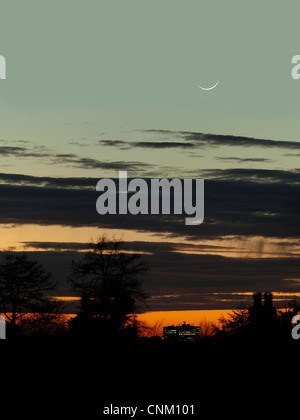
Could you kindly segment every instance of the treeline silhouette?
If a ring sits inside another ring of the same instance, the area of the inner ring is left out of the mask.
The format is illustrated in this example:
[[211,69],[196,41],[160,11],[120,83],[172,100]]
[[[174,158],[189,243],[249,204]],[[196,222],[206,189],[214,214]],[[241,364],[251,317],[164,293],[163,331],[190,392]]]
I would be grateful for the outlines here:
[[148,270],[139,252],[125,252],[121,240],[110,240],[104,235],[95,243],[91,245],[91,250],[87,252],[80,262],[72,261],[70,283],[80,299],[80,307],[75,317],[68,319],[63,302],[52,299],[58,285],[51,279],[51,273],[46,272],[43,266],[35,261],[31,261],[26,254],[20,256],[14,253],[3,254],[0,263],[0,312],[6,319],[7,338],[34,337],[66,337],[93,338],[98,340],[123,339],[135,339],[139,334],[140,325],[136,316],[139,304],[145,302],[146,296],[142,291],[142,275]]
[[[299,343],[298,332],[291,320],[300,312],[300,305],[295,301],[290,302],[285,308],[276,309],[273,305],[271,293],[253,293],[253,306],[243,305],[219,319],[219,325],[203,321],[199,323],[201,330],[201,338],[195,343],[176,343],[176,340],[168,343],[162,339],[158,323],[152,328],[140,322],[137,315],[141,306],[145,304],[147,297],[142,289],[142,277],[148,269],[140,254],[136,252],[124,252],[124,244],[119,240],[111,240],[104,236],[95,243],[79,262],[72,261],[71,269],[70,284],[80,299],[80,305],[75,316],[67,317],[63,302],[51,298],[58,286],[40,263],[30,260],[27,255],[3,254],[0,261],[0,312],[6,319],[6,335],[8,339],[28,338],[49,338],[93,340],[103,344],[116,341],[129,342],[162,343],[166,346],[173,345],[196,345],[204,348],[261,343],[282,344],[291,343],[295,345]],[[292,337],[292,328],[295,332]]]
[[300,314],[300,304],[295,300],[289,302],[282,308],[275,308],[273,305],[273,295],[269,292],[262,293],[258,292],[253,293],[253,305],[247,306],[243,303],[235,310],[229,313],[226,317],[222,316],[219,320],[221,326],[214,329],[214,341],[220,345],[242,345],[248,347],[252,345],[257,346],[265,345],[266,346],[278,347],[288,345],[299,346],[300,342],[300,329],[297,325],[297,315]]

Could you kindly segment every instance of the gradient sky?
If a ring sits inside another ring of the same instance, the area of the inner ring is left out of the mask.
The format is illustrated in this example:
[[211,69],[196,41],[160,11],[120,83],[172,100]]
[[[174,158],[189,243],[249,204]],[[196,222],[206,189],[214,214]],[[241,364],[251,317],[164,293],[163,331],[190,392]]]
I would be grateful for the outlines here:
[[[250,1],[148,1],[50,1],[28,0],[24,2],[2,2],[0,22],[0,52],[7,60],[7,80],[0,80],[0,245],[2,250],[27,251],[47,265],[61,281],[61,295],[69,294],[66,281],[71,257],[78,258],[88,242],[104,232],[123,236],[129,247],[137,246],[144,253],[151,270],[144,285],[151,295],[150,310],[220,308],[233,307],[241,296],[231,294],[265,290],[295,294],[299,293],[300,243],[299,221],[300,145],[299,138],[300,82],[291,78],[292,57],[300,53],[298,30],[299,2]],[[104,177],[118,177],[118,170],[127,170],[130,177],[205,178],[205,223],[199,226],[186,227],[181,218],[151,217],[100,217],[95,210],[97,180]],[[202,91],[196,85],[211,86],[218,80],[218,85],[213,91]]]

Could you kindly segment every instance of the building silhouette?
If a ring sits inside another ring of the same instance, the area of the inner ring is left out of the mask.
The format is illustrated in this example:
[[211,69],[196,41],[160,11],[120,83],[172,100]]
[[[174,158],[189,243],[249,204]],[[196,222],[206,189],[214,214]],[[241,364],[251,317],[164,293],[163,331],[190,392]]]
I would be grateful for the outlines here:
[[164,327],[163,330],[163,336],[165,341],[168,342],[172,341],[173,342],[193,342],[197,341],[200,337],[201,330],[199,326],[190,325],[190,324],[183,323],[183,324],[176,326],[173,325]]
[[253,294],[253,306],[249,310],[249,322],[253,325],[257,325],[263,326],[266,324],[270,325],[276,321],[277,316],[277,312],[275,307],[273,307],[272,298],[272,293],[267,293],[269,292],[264,293],[264,303],[262,303],[262,293],[258,292]]
[[251,341],[254,342],[264,342],[269,339],[273,341],[278,338],[279,330],[279,320],[276,309],[273,305],[272,297],[272,293],[267,292],[263,294],[261,292],[253,293],[253,306],[248,308],[248,317],[246,321],[226,330],[220,331],[220,334],[217,334],[216,338],[221,340],[221,341],[229,339],[235,339],[242,343]]

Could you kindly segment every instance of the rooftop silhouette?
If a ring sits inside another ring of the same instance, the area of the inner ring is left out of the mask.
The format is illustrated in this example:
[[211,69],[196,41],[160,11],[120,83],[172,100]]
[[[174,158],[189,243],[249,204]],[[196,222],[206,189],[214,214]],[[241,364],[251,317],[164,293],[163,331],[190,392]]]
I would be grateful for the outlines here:
[[183,324],[176,326],[173,325],[164,327],[163,330],[163,338],[168,342],[172,341],[185,342],[194,342],[200,339],[200,335],[201,331],[200,326],[196,326],[188,324],[183,323]]

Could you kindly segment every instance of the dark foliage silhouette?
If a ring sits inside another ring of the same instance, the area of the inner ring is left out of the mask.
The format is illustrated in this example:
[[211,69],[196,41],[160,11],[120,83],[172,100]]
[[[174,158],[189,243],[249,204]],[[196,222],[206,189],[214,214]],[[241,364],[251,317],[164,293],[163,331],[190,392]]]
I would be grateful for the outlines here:
[[23,337],[47,338],[54,337],[66,337],[68,332],[68,323],[67,318],[65,313],[64,315],[64,308],[61,302],[52,301],[46,305],[42,308],[41,308],[39,312],[33,313],[21,318],[17,322],[17,327]]
[[121,240],[110,240],[104,235],[92,247],[91,251],[87,253],[80,262],[72,262],[72,276],[71,281],[74,288],[81,298],[81,309],[77,316],[70,324],[72,330],[80,331],[86,334],[120,335],[137,336],[138,325],[134,315],[138,310],[138,304],[144,301],[146,297],[142,290],[141,275],[147,271],[146,266],[140,254],[136,252],[125,252]]
[[291,345],[299,345],[299,340],[294,340],[291,335],[292,325],[292,320],[293,316],[299,313],[300,307],[297,302],[291,302],[284,308],[277,309],[273,306],[272,293],[264,293],[258,292],[253,294],[253,306],[247,306],[242,303],[241,307],[229,314],[227,318],[223,317],[219,320],[221,324],[221,328],[216,328],[215,340],[216,344],[237,345],[235,344],[250,345],[261,345],[275,347]]
[[31,261],[26,254],[20,255],[7,254],[1,256],[0,267],[0,312],[4,314],[12,329],[16,327],[18,321],[22,318],[29,314],[43,312],[45,309],[50,310],[51,302],[48,296],[55,288],[55,284],[51,279],[51,274],[46,272],[42,265],[35,261]]
[[[2,253],[0,260],[0,313],[7,318],[7,338],[30,337],[44,338],[53,337],[63,338],[82,337],[108,343],[119,340],[157,345],[162,349],[174,344],[160,338],[162,326],[158,324],[150,332],[150,327],[142,323],[137,316],[141,305],[145,303],[146,297],[142,290],[142,276],[148,271],[140,253],[127,251],[120,240],[111,240],[104,236],[91,246],[91,250],[83,256],[82,260],[72,262],[72,276],[70,280],[74,289],[80,297],[80,308],[76,316],[69,321],[60,302],[50,297],[56,286],[42,265],[35,261],[30,260],[26,254]],[[298,349],[300,344],[300,328],[292,318],[300,313],[300,305],[294,300],[281,309],[273,306],[272,293],[253,293],[253,304],[248,306],[243,303],[236,309],[220,319],[220,326],[200,324],[201,335],[193,345],[202,351],[225,347],[234,348],[238,345],[246,347],[252,346],[273,348],[290,345]],[[291,334],[293,328],[295,334]]]
[[232,311],[228,313],[226,318],[223,314],[218,320],[222,326],[223,329],[229,329],[237,327],[242,325],[248,322],[249,320],[249,307],[248,307],[242,302],[240,306],[237,309]]

